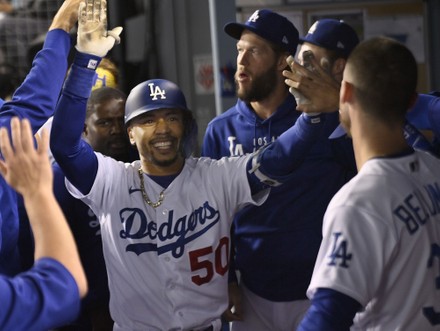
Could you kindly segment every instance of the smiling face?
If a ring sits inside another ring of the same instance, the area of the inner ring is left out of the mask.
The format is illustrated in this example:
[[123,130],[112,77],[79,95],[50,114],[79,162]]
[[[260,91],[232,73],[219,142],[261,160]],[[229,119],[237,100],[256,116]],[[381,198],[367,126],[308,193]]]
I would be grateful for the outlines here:
[[184,133],[184,118],[183,111],[178,109],[159,109],[147,112],[132,119],[129,123],[128,132],[131,143],[137,147],[141,160],[144,172],[153,175],[169,175],[174,174],[180,171],[184,162],[184,158],[182,153]]
[[118,98],[108,98],[98,103],[94,104],[90,115],[86,118],[83,135],[85,140],[89,143],[94,150],[103,154],[122,161],[127,161],[130,148],[128,137],[125,130],[124,119],[124,112],[125,100]]

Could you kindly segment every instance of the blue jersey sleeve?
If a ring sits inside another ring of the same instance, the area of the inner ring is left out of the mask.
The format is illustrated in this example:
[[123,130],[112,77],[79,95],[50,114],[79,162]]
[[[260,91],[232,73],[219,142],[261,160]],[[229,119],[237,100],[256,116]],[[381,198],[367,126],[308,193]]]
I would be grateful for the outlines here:
[[407,113],[406,117],[409,122],[413,125],[420,130],[429,129],[431,126],[429,122],[429,118],[428,114],[429,104],[435,97],[427,94],[419,94],[416,103],[412,109]]
[[353,319],[355,315],[361,308],[360,303],[346,295],[331,289],[323,288],[319,288],[313,297],[311,306],[302,321],[297,330],[298,331],[349,331],[350,327],[353,323]]
[[[16,90],[11,100],[1,104],[0,112],[0,127],[9,127],[11,118],[15,116],[29,119],[34,133],[40,128],[53,113],[58,99],[67,70],[67,59],[71,44],[70,35],[62,30],[57,29],[48,32],[42,49],[35,57],[30,71],[23,82]],[[10,275],[16,274],[20,268],[20,264],[18,252],[18,237],[19,225],[17,205],[17,197],[15,191],[10,188],[3,178],[0,178],[0,184],[2,192],[0,192],[0,244],[0,272]]]
[[440,97],[437,97],[431,101],[429,109],[429,121],[431,124],[431,129],[437,138],[440,138]]
[[251,158],[248,164],[248,177],[251,187],[252,193],[256,193],[268,186],[276,186],[289,179],[289,177],[305,158],[310,149],[322,133],[325,123],[326,115],[310,116],[302,114],[293,126],[286,131],[274,142],[259,151],[255,156]]
[[73,277],[64,266],[55,260],[48,258],[44,258],[37,261],[34,267],[27,272],[20,274],[13,278],[8,278],[4,276],[0,276],[1,307],[0,312],[0,330],[12,330],[16,331],[25,330],[47,330],[57,326],[63,325],[72,321],[77,317],[80,307],[80,299],[77,285]]
[[419,95],[415,105],[407,114],[407,120],[419,130],[429,130],[433,131],[436,136],[440,138],[440,97],[438,96],[438,92],[432,92],[428,94],[421,94]]
[[70,35],[66,32],[59,29],[48,31],[42,50],[38,52],[32,64],[32,68],[21,85],[16,90],[11,100],[4,103],[0,110],[0,126],[9,126],[11,117],[16,116],[29,119],[34,133],[42,126],[53,113],[58,99],[67,70],[67,59],[71,44]]
[[93,184],[97,171],[98,165],[96,156],[91,146],[81,139],[85,120],[87,101],[92,89],[95,74],[95,70],[100,60],[98,57],[86,54],[77,53],[56,109],[51,130],[50,147],[55,159],[63,171],[67,179],[85,195],[89,192]]

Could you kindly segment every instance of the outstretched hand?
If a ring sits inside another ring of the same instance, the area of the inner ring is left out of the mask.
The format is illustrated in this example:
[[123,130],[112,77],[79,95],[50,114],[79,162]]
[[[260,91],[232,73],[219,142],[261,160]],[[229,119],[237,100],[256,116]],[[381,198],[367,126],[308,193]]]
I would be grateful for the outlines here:
[[24,119],[20,121],[17,117],[11,118],[11,131],[12,143],[9,137],[8,130],[4,127],[0,128],[0,147],[4,160],[0,160],[0,173],[5,178],[6,182],[18,192],[24,196],[31,197],[36,193],[51,192],[52,188],[52,171],[47,152],[49,141],[48,133],[44,130],[41,135],[36,135],[38,147],[34,148],[34,141],[30,124],[29,119]]
[[289,55],[287,62],[291,70],[284,70],[283,74],[285,78],[285,82],[289,87],[290,92],[294,95],[296,91],[291,91],[294,89],[298,90],[309,102],[302,104],[298,104],[297,109],[298,110],[309,113],[324,112],[333,112],[339,109],[339,97],[340,85],[329,73],[324,70],[315,58],[311,59],[314,70],[312,71],[305,68],[298,63],[294,61],[293,57]]
[[114,45],[120,43],[120,35],[123,29],[122,27],[117,27],[107,32],[107,0],[94,0],[91,2],[81,2],[78,14],[79,20],[77,38],[77,43],[76,47],[79,52],[95,55],[103,58]]

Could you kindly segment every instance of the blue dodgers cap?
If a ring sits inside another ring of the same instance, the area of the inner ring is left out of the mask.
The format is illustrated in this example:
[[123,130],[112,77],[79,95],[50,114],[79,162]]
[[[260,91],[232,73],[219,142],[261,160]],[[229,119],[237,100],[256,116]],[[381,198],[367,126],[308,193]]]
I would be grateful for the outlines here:
[[230,36],[238,40],[240,39],[242,32],[246,29],[275,44],[280,46],[294,56],[299,42],[299,33],[295,26],[287,18],[268,9],[261,9],[255,11],[244,24],[233,22],[229,23],[224,26],[224,31]]
[[339,52],[347,57],[360,41],[357,34],[353,28],[342,20],[330,19],[322,19],[315,22],[310,28],[307,34],[304,38],[300,38],[300,43],[307,42],[326,49]]

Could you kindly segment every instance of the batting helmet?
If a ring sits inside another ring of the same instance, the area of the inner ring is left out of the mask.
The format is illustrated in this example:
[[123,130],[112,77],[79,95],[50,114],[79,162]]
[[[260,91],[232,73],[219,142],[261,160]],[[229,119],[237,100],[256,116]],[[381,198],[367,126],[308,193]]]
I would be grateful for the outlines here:
[[126,124],[132,119],[147,112],[160,109],[178,109],[190,111],[187,107],[186,101],[184,95],[178,86],[173,82],[162,79],[153,79],[141,83],[132,89],[127,99],[125,109],[125,122]]
[[197,124],[187,106],[184,94],[176,84],[170,81],[162,79],[153,79],[141,83],[132,89],[127,98],[125,108],[125,125],[134,118],[150,111],[161,109],[179,109],[184,112],[185,130],[183,141],[184,141],[183,152],[185,157],[192,153],[197,142]]

